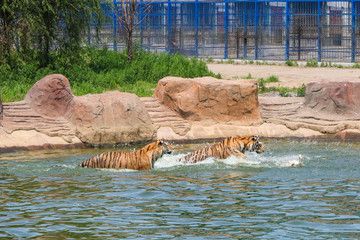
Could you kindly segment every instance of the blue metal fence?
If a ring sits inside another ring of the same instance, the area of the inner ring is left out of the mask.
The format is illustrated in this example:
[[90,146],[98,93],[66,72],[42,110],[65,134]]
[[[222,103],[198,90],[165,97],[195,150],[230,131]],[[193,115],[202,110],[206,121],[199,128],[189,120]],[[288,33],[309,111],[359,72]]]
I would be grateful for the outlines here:
[[[150,12],[143,13],[140,7],[137,13],[137,19],[143,19],[146,13],[145,20],[137,24],[134,33],[136,41],[142,48],[159,52],[166,51],[172,53],[178,52],[183,55],[201,57],[264,60],[305,60],[355,62],[360,60],[360,0],[332,1],[307,0],[303,1],[287,0],[278,1],[264,0],[171,0],[149,2],[142,0],[140,4],[150,6]],[[111,5],[103,3],[103,9],[111,20],[102,28],[100,42],[96,42],[93,37],[89,37],[89,43],[95,45],[106,46],[115,50],[125,49],[125,40],[121,25]],[[118,7],[121,2],[114,0],[113,4]]]

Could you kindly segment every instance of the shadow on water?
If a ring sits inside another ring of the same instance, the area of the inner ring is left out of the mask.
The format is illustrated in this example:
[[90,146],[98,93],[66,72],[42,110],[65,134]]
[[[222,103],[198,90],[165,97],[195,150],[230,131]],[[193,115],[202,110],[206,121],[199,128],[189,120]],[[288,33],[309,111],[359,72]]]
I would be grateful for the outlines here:
[[[175,144],[175,154],[165,156],[156,163],[155,169],[148,171],[138,171],[111,169],[87,169],[75,167],[83,160],[98,153],[116,149],[86,149],[24,152],[0,155],[0,238],[9,239],[39,238],[106,239],[110,238],[145,239],[228,239],[250,238],[271,239],[279,238],[288,239],[302,239],[357,238],[360,232],[360,174],[358,170],[360,143],[295,140],[268,140],[264,142],[266,150],[265,154],[247,153],[247,160],[230,157],[225,160],[208,159],[204,162],[185,166],[180,164],[175,160],[188,152],[201,147],[207,143],[185,144]],[[288,161],[298,158],[300,153],[303,157],[303,165],[299,167],[288,167]],[[126,150],[132,149],[139,146],[127,146]]]

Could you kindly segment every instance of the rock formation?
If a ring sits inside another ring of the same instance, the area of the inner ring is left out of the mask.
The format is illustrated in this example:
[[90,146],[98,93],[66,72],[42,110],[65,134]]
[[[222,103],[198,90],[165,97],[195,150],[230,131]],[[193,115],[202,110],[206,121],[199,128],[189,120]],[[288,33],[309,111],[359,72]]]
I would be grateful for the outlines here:
[[154,96],[163,104],[179,114],[183,118],[187,120],[198,121],[211,119],[218,122],[241,121],[247,124],[261,121],[257,92],[257,82],[248,80],[236,81],[238,80],[221,80],[210,77],[197,78],[193,79],[187,79],[176,77],[167,77],[160,80],[156,89]]
[[104,144],[114,144],[118,143],[144,141],[153,139],[155,135],[155,131],[151,121],[149,115],[139,97],[133,94],[116,92],[116,91],[100,94],[75,97],[71,91],[69,82],[67,78],[58,74],[54,74],[45,77],[37,82],[29,91],[26,95],[24,101],[4,104],[4,118],[1,122],[2,126],[0,130],[0,149],[7,149],[62,148],[72,146],[77,147],[81,146],[85,143],[93,145]]
[[259,97],[261,109],[260,110],[265,123],[285,126],[289,130],[296,132],[295,136],[303,137],[322,138],[330,138],[351,139],[360,138],[360,89],[359,91],[360,82],[354,81],[322,81],[318,82],[312,82],[307,84],[305,98]]
[[326,114],[339,115],[346,115],[347,117],[351,117],[360,118],[360,81],[321,81],[319,82],[314,82],[307,84],[306,90],[305,101],[305,106],[317,112]]
[[354,81],[324,82],[308,83],[305,98],[257,97],[257,82],[247,80],[221,80],[209,77],[190,79],[167,77],[159,81],[154,97],[140,98],[133,94],[115,91],[78,97],[73,95],[67,78],[56,73],[40,80],[29,91],[23,101],[0,104],[0,152],[29,149],[82,147],[86,143],[91,145],[110,144],[151,140],[155,138],[171,140],[189,140],[219,138],[235,135],[259,135],[263,137],[290,137],[356,139],[360,139],[360,82]]
[[96,145],[99,144],[115,144],[121,142],[135,142],[149,140],[154,138],[155,131],[149,115],[139,97],[134,94],[113,91],[105,93],[92,95],[87,95],[79,97],[75,97],[65,117],[73,124],[76,134],[83,142]]
[[36,82],[26,95],[24,100],[33,110],[41,115],[51,117],[63,117],[68,110],[69,105],[73,100],[74,96],[71,90],[70,85],[68,80],[65,76],[58,74],[53,74],[45,77]]

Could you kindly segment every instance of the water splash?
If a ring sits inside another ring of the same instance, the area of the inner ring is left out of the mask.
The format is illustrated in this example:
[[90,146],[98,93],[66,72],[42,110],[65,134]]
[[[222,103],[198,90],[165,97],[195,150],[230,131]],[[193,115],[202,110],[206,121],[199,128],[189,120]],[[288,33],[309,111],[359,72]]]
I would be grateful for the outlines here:
[[[260,167],[274,168],[289,167],[295,167],[290,164],[299,161],[299,155],[297,154],[281,155],[283,156],[275,155],[269,155],[253,153],[246,153],[247,158],[242,158],[235,156],[231,156],[225,159],[218,159],[211,157],[208,158],[203,161],[191,164],[187,164],[185,165],[178,161],[177,160],[185,156],[187,154],[165,155],[155,163],[155,169],[162,169],[171,168],[179,166],[185,166],[208,165],[224,165],[228,167],[238,167],[236,166],[253,167],[257,168]],[[303,155],[299,166],[304,166],[304,161],[305,157]]]
[[176,161],[180,158],[186,155],[187,154],[174,154],[170,155],[163,155],[163,157],[159,159],[159,160],[155,162],[154,167],[156,169],[171,168],[175,166],[182,165],[179,161]]
[[305,165],[304,161],[306,161],[306,156],[302,156],[300,160],[299,158],[299,154],[293,153],[288,153],[290,154],[282,155],[269,155],[263,154],[265,155],[260,155],[248,154],[247,158],[248,160],[253,162],[253,166],[257,165],[261,167],[281,167],[279,168],[286,167],[298,167],[303,166]]

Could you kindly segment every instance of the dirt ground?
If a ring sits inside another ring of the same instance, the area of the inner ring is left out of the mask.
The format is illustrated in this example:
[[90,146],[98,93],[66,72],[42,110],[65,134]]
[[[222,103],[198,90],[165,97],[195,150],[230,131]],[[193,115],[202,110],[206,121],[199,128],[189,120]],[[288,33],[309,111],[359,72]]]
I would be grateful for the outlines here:
[[254,79],[263,78],[265,79],[273,75],[279,78],[279,83],[271,83],[276,86],[291,87],[300,87],[304,82],[305,86],[309,82],[325,80],[331,81],[336,80],[345,80],[360,81],[360,68],[347,68],[325,67],[316,67],[316,68],[300,66],[295,67],[283,66],[266,65],[244,64],[231,64],[209,63],[207,65],[210,71],[214,72],[215,74],[220,73],[223,79],[242,79],[250,74]]

